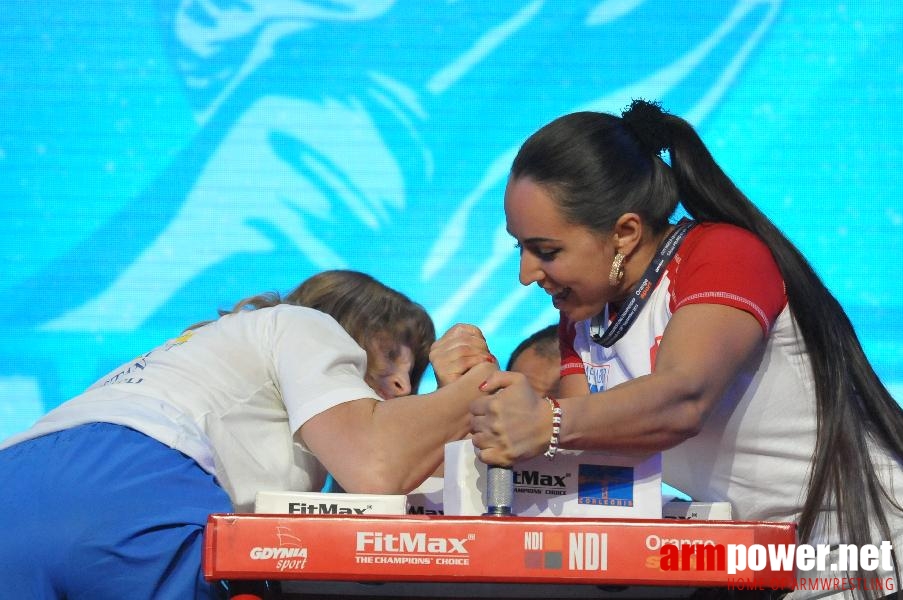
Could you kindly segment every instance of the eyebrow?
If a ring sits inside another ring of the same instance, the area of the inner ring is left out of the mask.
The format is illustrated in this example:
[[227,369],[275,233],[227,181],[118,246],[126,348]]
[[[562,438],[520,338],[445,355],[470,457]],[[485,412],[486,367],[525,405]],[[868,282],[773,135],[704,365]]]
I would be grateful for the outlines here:
[[[532,237],[518,242],[521,243],[546,243],[544,242],[560,243],[560,240],[555,238],[539,237]],[[510,230],[506,228],[508,235],[517,240],[517,236],[514,235]]]
[[520,243],[524,244],[547,243],[561,243],[559,239],[554,238],[538,237],[534,237],[525,239]]

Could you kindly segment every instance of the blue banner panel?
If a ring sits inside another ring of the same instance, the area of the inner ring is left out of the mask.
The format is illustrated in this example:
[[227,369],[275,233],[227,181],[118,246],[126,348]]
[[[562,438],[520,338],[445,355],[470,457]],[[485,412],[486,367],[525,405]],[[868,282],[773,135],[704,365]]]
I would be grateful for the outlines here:
[[51,1],[5,5],[0,54],[0,439],[20,430],[110,369],[247,296],[270,290],[285,292],[319,269],[348,268],[369,272],[427,306],[440,333],[458,321],[480,325],[502,363],[520,339],[558,318],[543,291],[518,285],[517,249],[505,230],[501,199],[509,164],[519,144],[540,125],[562,114],[581,109],[619,111],[634,97],[652,98],[694,123],[726,171],[801,248],[849,312],[876,369],[898,399],[903,396],[903,281],[891,274],[903,255],[903,124],[902,120],[903,4],[889,2],[820,3],[744,0],[704,3],[655,0],[485,2],[469,0],[332,1]]

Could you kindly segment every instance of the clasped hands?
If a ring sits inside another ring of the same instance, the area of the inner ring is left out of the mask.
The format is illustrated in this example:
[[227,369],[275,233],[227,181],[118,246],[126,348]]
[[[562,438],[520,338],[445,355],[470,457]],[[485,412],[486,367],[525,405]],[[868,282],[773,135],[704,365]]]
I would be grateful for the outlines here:
[[[537,395],[523,374],[495,369],[479,387],[485,393],[470,404],[471,422],[471,437],[480,458],[486,464],[504,466],[541,454],[548,445],[551,420],[551,408],[545,399]],[[470,324],[455,324],[430,349],[430,358],[438,385],[442,387],[455,380],[475,366],[489,362],[498,366],[497,360],[491,353],[480,329]]]

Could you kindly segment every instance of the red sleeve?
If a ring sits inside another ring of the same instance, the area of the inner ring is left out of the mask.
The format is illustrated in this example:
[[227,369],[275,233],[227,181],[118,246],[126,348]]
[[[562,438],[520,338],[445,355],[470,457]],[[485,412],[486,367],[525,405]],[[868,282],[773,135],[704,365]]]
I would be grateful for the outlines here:
[[689,234],[672,263],[674,283],[670,300],[672,313],[683,306],[691,304],[719,304],[733,307],[748,312],[758,320],[766,335],[777,317],[786,305],[786,295],[782,276],[769,249],[757,236],[743,229],[725,224],[700,224]]
[[573,324],[569,322],[565,316],[561,313],[558,328],[559,346],[561,358],[560,377],[576,374],[585,375],[584,365],[582,360],[574,349],[575,328]]

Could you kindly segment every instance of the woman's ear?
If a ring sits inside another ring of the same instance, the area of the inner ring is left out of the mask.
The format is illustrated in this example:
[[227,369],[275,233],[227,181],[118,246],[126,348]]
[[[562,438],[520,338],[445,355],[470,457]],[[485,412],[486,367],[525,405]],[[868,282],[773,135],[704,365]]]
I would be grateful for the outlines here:
[[628,256],[639,246],[643,235],[643,222],[640,216],[635,213],[625,213],[619,217],[614,226],[613,233],[616,250],[622,254]]

